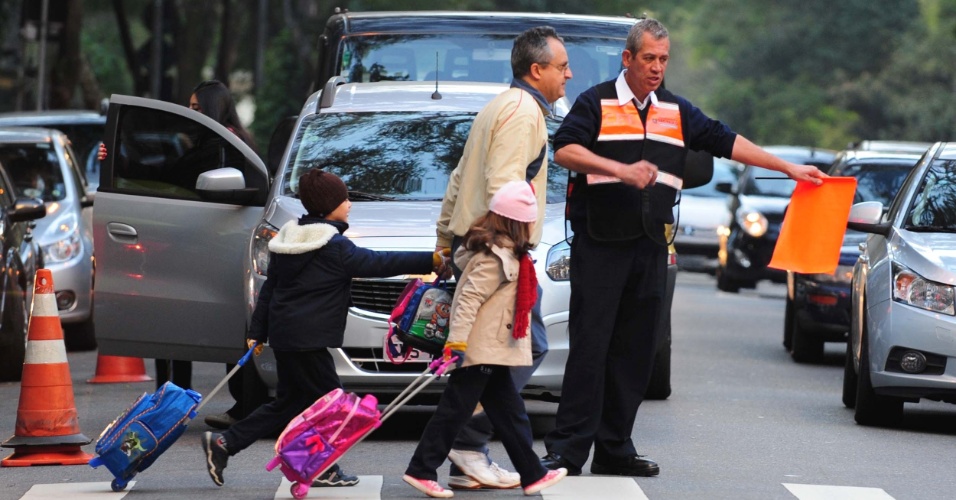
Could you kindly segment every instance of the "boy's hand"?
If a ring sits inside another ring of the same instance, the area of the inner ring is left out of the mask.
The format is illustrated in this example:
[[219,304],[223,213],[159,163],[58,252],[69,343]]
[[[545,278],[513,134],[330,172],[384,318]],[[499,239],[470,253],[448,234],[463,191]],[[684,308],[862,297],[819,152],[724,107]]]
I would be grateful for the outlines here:
[[456,369],[461,367],[465,358],[465,352],[467,345],[462,342],[454,342],[452,343],[447,343],[443,350],[443,361],[448,362],[455,358],[454,365]]
[[264,343],[259,343],[253,339],[247,339],[247,349],[254,349],[254,355],[259,357],[264,348]]

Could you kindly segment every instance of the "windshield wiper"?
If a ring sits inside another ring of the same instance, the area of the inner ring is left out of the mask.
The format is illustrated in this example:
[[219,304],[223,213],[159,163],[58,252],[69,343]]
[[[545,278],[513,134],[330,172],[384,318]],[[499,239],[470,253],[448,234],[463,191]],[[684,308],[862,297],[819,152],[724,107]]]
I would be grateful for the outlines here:
[[922,225],[918,226],[914,225],[908,225],[903,229],[906,229],[915,232],[929,232],[952,233],[956,233],[956,227],[952,226],[930,225]]
[[359,201],[392,201],[395,199],[392,197],[381,195],[358,191],[351,191],[351,189],[348,193],[350,200]]

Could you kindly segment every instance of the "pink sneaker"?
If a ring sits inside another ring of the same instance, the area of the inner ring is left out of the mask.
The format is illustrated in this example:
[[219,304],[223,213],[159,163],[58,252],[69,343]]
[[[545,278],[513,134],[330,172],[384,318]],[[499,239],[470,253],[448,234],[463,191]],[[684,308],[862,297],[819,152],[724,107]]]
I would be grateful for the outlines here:
[[544,477],[532,484],[524,488],[524,495],[533,495],[538,493],[542,490],[551,486],[552,486],[560,481],[566,476],[568,472],[566,468],[561,468],[554,470],[549,470]]
[[[443,488],[440,484],[435,481],[415,478],[407,474],[402,476],[404,481],[416,489],[430,497],[439,498],[450,498],[454,496],[454,493],[450,490]],[[535,484],[541,483],[543,480]]]

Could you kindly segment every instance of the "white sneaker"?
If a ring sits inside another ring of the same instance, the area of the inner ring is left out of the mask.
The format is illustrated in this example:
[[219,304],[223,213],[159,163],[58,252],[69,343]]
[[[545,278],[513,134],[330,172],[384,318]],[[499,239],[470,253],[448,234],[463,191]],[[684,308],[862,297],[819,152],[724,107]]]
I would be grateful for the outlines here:
[[453,488],[474,489],[479,488],[508,489],[518,487],[520,483],[520,475],[506,470],[494,463],[483,452],[454,450],[449,451],[448,458],[463,472],[465,476],[449,476],[449,486]]

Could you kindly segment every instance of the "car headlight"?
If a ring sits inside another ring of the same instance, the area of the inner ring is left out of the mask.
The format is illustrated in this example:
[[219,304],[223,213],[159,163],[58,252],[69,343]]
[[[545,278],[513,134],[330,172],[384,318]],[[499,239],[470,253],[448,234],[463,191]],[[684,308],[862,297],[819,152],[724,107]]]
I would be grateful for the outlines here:
[[254,234],[252,250],[253,267],[255,272],[261,276],[266,276],[267,274],[270,257],[270,253],[268,245],[272,238],[278,233],[278,229],[263,220],[257,227]]
[[853,269],[853,265],[839,265],[833,274],[816,274],[812,275],[813,280],[820,283],[831,283],[848,284],[852,282]]
[[551,280],[558,281],[565,281],[569,280],[570,274],[570,246],[567,239],[551,247],[548,252],[546,262],[546,273]]
[[758,211],[749,209],[742,209],[737,212],[736,218],[738,223],[745,232],[754,238],[758,238],[762,236],[767,232],[768,226],[767,218],[763,214]]
[[954,287],[944,284],[928,280],[902,265],[894,262],[893,267],[893,300],[915,307],[935,312],[954,315]]
[[60,239],[52,243],[42,246],[43,257],[46,264],[54,264],[68,261],[78,256],[81,252],[81,241],[78,229],[75,229]]

